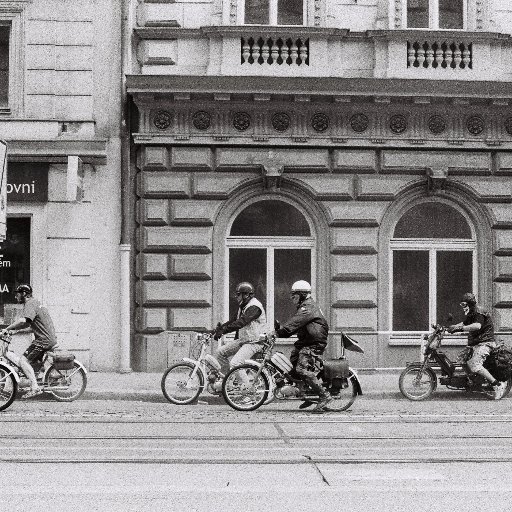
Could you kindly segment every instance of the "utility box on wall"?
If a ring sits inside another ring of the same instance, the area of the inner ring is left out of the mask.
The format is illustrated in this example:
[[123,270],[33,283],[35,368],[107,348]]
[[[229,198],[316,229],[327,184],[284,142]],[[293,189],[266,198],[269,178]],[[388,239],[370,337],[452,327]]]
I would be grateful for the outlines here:
[[190,331],[186,332],[182,331],[166,331],[161,334],[166,338],[167,344],[167,362],[168,366],[176,363],[180,361],[185,357],[192,357],[191,351],[193,347],[193,342],[195,339],[195,333]]

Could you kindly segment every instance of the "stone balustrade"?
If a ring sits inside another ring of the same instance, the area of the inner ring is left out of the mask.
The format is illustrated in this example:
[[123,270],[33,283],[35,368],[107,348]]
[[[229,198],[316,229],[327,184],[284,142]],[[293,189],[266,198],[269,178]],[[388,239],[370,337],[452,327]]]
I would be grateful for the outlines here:
[[407,41],[407,68],[425,68],[442,70],[451,69],[463,69],[468,70],[473,68],[473,44],[468,42],[444,41]]
[[241,38],[241,63],[251,65],[269,65],[280,66],[284,65],[309,66],[309,38],[299,38],[283,36],[279,37],[251,36]]

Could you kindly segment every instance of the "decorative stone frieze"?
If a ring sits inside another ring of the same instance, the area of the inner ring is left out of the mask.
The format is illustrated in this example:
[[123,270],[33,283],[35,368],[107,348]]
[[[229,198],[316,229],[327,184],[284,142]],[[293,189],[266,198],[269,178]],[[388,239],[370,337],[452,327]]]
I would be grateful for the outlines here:
[[233,127],[239,131],[244,131],[248,129],[250,127],[251,123],[251,117],[248,113],[244,112],[236,112],[233,116]]
[[153,122],[154,126],[160,130],[166,130],[170,126],[172,121],[172,117],[171,113],[165,110],[160,110],[154,115]]
[[475,115],[468,118],[466,122],[466,126],[468,131],[473,135],[480,135],[484,131],[485,127],[485,123],[484,119],[480,116]]
[[193,114],[192,119],[193,124],[196,129],[201,130],[206,130],[210,127],[211,123],[211,116],[209,112],[203,111],[198,111]]
[[389,123],[389,127],[392,132],[396,134],[400,134],[406,131],[407,127],[407,121],[405,116],[400,114],[395,115],[391,116]]
[[329,118],[326,114],[322,113],[316,113],[312,116],[311,121],[311,125],[315,131],[320,132],[324,132],[329,126]]
[[272,115],[271,119],[271,123],[273,127],[276,131],[282,132],[286,131],[290,127],[291,121],[290,117],[287,113],[281,112],[277,112]]
[[357,113],[351,117],[349,122],[352,129],[357,133],[361,133],[367,130],[369,123],[369,119],[366,115],[361,113]]
[[443,116],[437,115],[432,115],[428,120],[428,127],[431,133],[435,135],[440,135],[445,131],[447,126],[446,121]]

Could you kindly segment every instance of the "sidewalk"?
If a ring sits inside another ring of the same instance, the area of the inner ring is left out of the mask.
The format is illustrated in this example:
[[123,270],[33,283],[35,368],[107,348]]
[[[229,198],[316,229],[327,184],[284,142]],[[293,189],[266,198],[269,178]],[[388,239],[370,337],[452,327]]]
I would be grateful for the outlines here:
[[[90,371],[88,375],[88,384],[83,399],[113,399],[124,400],[141,398],[150,395],[162,396],[160,384],[163,373],[144,373],[134,372],[122,374],[118,373],[94,372]],[[359,377],[364,395],[377,398],[395,397],[400,393],[398,386],[399,370],[362,370],[357,372]],[[204,397],[210,396],[205,392]]]

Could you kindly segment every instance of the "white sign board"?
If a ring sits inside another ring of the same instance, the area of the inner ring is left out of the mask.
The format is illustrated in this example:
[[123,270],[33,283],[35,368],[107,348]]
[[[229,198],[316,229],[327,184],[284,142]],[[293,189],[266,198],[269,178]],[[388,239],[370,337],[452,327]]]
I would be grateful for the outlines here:
[[7,145],[4,141],[0,140],[0,241],[5,240],[6,234],[6,223],[7,201]]

